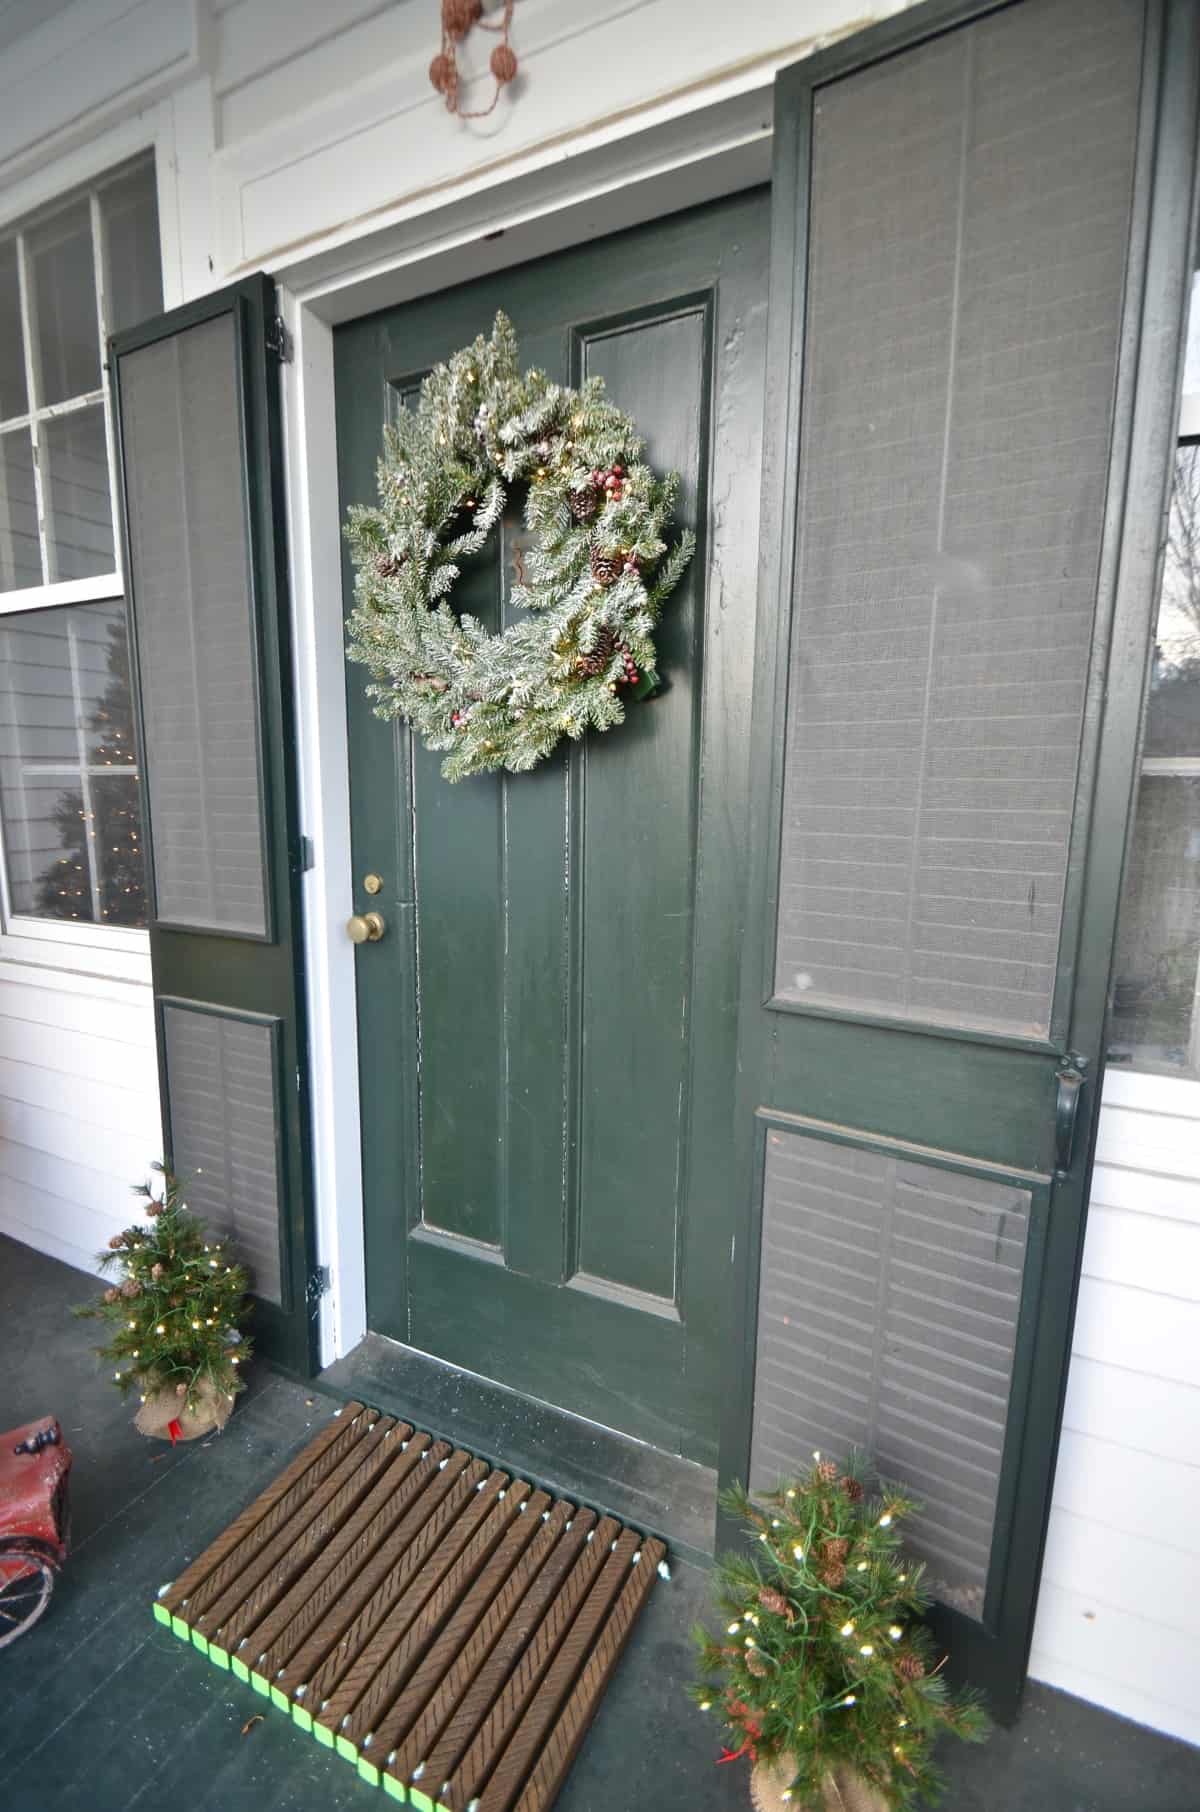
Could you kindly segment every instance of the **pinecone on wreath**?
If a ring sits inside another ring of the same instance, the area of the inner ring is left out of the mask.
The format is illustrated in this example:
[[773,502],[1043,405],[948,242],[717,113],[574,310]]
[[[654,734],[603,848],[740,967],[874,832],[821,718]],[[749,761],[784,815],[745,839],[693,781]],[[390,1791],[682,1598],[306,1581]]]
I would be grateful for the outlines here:
[[600,498],[598,492],[593,486],[585,489],[571,491],[568,498],[568,507],[573,518],[579,523],[586,524],[594,520],[600,509]]
[[593,547],[590,556],[590,562],[592,577],[601,587],[611,586],[621,575],[625,557],[619,551],[605,552]]
[[594,678],[601,676],[607,669],[611,662],[616,649],[616,639],[611,629],[606,627],[601,629],[591,650],[586,652],[581,652],[576,661],[576,670],[581,677]]
[[377,558],[375,564],[377,574],[380,578],[387,579],[396,577],[402,568],[403,563],[402,559],[390,553],[381,553]]

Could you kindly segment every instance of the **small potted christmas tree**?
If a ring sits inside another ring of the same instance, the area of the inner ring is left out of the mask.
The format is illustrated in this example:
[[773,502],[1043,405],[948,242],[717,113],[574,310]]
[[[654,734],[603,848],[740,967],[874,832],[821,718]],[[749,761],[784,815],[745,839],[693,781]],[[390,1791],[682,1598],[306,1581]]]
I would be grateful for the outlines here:
[[929,1602],[919,1565],[907,1561],[902,1551],[896,1525],[915,1507],[899,1490],[868,1497],[858,1462],[842,1467],[817,1455],[809,1473],[765,1496],[753,1498],[739,1485],[723,1494],[723,1506],[753,1536],[748,1553],[731,1552],[716,1565],[717,1595],[724,1628],[719,1638],[696,1629],[702,1679],[691,1691],[703,1711],[717,1711],[733,1736],[722,1761],[747,1756],[752,1761],[751,1796],[760,1812],[893,1812],[937,1799],[942,1781],[930,1752],[943,1731],[974,1742],[987,1735],[988,1719],[975,1695],[949,1691],[920,1615]]
[[114,1378],[123,1395],[136,1388],[141,1402],[135,1422],[142,1433],[172,1440],[193,1439],[223,1426],[244,1383],[242,1372],[252,1347],[240,1328],[249,1313],[246,1272],[229,1257],[223,1240],[205,1241],[203,1222],[188,1212],[177,1178],[162,1166],[154,1166],[163,1179],[161,1196],[147,1183],[134,1188],[143,1201],[146,1224],[133,1225],[111,1239],[99,1262],[106,1269],[119,1263],[125,1272],[120,1282],[106,1289],[101,1300],[76,1312],[106,1322],[111,1338],[97,1350],[115,1369]]

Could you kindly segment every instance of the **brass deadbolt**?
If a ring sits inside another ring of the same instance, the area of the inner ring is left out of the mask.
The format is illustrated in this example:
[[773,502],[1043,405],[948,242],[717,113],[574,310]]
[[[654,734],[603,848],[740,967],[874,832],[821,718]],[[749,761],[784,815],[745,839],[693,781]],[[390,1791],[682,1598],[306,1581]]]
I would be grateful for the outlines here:
[[378,874],[368,873],[363,880],[363,885],[366,892],[372,896],[378,895],[383,889],[383,880]]
[[360,915],[353,915],[347,922],[347,932],[352,942],[356,944],[379,941],[384,935],[386,927],[384,919],[380,913],[373,911]]

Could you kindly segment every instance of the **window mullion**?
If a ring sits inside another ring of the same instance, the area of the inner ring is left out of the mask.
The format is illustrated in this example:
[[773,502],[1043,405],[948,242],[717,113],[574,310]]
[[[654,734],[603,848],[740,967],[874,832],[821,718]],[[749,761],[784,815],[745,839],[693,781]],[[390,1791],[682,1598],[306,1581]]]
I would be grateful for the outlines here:
[[25,234],[18,231],[16,238],[19,301],[22,339],[30,418],[29,423],[32,445],[35,502],[43,582],[50,584],[49,540],[41,456],[41,446],[37,413],[40,400],[34,344],[33,311]]
[[113,532],[114,564],[118,575],[122,575],[122,545],[117,499],[117,453],[112,404],[110,375],[107,354],[107,294],[106,287],[107,251],[105,223],[97,189],[89,195],[98,330],[100,353],[106,452],[108,464],[109,493]]

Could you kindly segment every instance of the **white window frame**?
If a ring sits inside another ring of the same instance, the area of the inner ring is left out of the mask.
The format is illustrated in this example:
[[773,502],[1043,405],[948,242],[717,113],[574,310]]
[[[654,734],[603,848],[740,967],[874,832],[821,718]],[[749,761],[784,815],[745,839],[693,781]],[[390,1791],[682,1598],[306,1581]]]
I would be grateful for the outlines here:
[[[45,572],[47,525],[42,488],[42,470],[36,458],[39,425],[102,402],[113,521],[114,571],[104,574],[0,592],[0,616],[125,598],[117,501],[114,423],[107,359],[104,229],[99,197],[109,182],[122,176],[137,158],[153,156],[159,220],[159,252],[164,308],[180,301],[179,248],[175,203],[167,181],[174,162],[172,118],[165,105],[100,136],[78,152],[8,190],[0,200],[0,231],[6,238],[15,232],[28,411],[3,420],[4,429],[30,428],[35,451],[34,478],[40,548]],[[86,196],[89,205],[101,365],[101,388],[60,404],[37,407],[31,326],[26,239],[27,232],[58,210]],[[149,957],[148,929],[40,917],[13,911],[3,830],[0,823],[0,961],[17,960],[73,970],[83,966],[119,975],[140,975]],[[136,770],[144,786],[144,769],[139,759]]]

